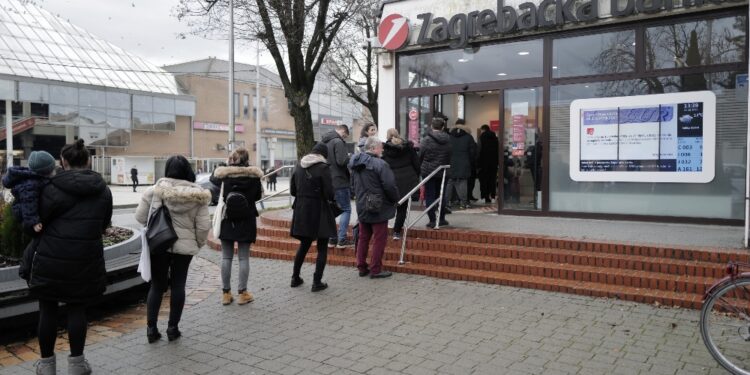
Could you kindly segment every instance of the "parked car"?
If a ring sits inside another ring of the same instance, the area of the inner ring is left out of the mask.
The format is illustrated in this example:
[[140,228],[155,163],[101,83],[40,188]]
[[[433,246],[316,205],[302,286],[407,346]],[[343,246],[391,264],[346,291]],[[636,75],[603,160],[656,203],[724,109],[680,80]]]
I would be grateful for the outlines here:
[[210,203],[211,207],[217,205],[220,192],[220,186],[213,184],[210,180],[211,173],[201,173],[196,176],[196,183],[203,188],[207,189],[211,192],[212,198]]

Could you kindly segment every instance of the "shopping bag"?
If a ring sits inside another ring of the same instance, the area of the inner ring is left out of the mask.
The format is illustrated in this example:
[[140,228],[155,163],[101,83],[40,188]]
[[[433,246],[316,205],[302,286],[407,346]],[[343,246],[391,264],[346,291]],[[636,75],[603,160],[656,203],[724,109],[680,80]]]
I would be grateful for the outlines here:
[[146,237],[146,233],[145,228],[141,234],[141,253],[139,262],[137,272],[141,274],[141,278],[148,283],[151,279],[151,270],[150,253],[148,245],[148,241]]
[[217,205],[214,214],[212,222],[212,229],[213,235],[215,239],[219,239],[221,228],[221,223],[225,216],[226,208],[223,191],[224,191],[224,183],[222,182],[220,193]]

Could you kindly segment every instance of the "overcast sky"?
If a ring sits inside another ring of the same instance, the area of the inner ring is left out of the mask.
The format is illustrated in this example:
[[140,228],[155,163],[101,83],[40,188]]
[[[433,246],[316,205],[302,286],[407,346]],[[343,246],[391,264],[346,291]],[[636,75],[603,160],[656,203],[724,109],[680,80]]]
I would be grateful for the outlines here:
[[[228,59],[228,40],[209,40],[190,35],[188,27],[173,16],[173,9],[179,0],[38,0],[37,3],[47,10],[105,40],[114,44],[159,66],[172,64],[214,56],[223,59]],[[235,46],[235,62],[255,64],[255,43],[251,45],[238,42]],[[261,52],[261,65],[276,71],[273,61],[269,54]],[[185,33],[186,39],[177,38],[180,33]]]

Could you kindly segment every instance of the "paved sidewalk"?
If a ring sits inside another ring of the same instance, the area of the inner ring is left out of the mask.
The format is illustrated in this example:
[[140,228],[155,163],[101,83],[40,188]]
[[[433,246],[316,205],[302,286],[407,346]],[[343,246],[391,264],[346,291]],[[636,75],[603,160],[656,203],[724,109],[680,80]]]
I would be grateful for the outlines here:
[[[360,279],[353,268],[327,267],[325,279],[331,288],[318,294],[309,291],[313,266],[308,263],[303,269],[304,286],[296,289],[288,287],[291,263],[251,258],[251,289],[257,301],[245,306],[221,306],[219,289],[195,305],[187,306],[181,326],[185,337],[175,342],[146,343],[145,328],[87,346],[86,354],[97,373],[136,374],[470,374],[724,374],[710,357],[701,341],[697,326],[698,312],[693,310],[667,309],[633,303],[482,284],[452,281],[400,274],[384,280]],[[32,374],[33,361],[0,370],[0,374]],[[220,261],[219,252],[204,250],[199,254],[217,265]],[[62,371],[65,365],[65,353],[61,353],[57,363]]]

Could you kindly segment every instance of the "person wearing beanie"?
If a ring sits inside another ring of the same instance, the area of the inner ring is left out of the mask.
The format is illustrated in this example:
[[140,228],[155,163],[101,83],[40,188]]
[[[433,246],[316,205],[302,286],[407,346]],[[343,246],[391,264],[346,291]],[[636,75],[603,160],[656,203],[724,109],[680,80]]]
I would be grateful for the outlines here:
[[317,239],[317,256],[315,270],[313,277],[312,293],[325,290],[329,286],[322,281],[323,274],[327,260],[327,249],[329,238],[336,236],[336,228],[334,208],[339,209],[335,206],[334,193],[330,169],[327,163],[328,147],[322,143],[318,143],[313,148],[310,154],[304,156],[296,166],[290,182],[290,194],[295,197],[290,235],[301,241],[295,257],[291,282],[291,288],[297,287],[303,284],[303,280],[300,276],[301,268],[313,240]]
[[2,181],[3,186],[10,189],[14,198],[13,200],[12,211],[15,219],[22,223],[23,230],[31,235],[35,235],[42,231],[42,226],[38,211],[39,211],[39,199],[42,188],[48,183],[50,177],[54,176],[55,166],[56,166],[54,157],[49,153],[45,151],[32,151],[28,160],[28,167],[11,167],[3,178]]

